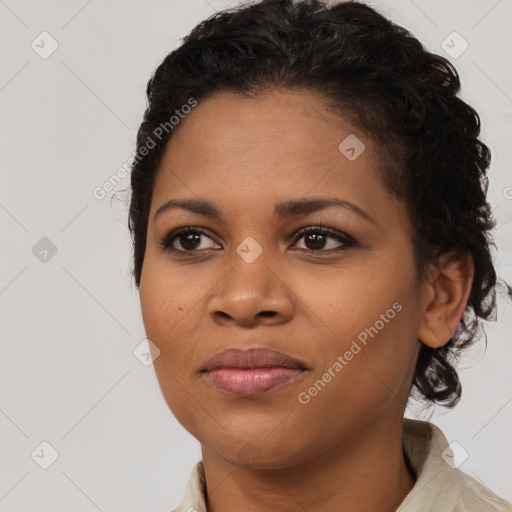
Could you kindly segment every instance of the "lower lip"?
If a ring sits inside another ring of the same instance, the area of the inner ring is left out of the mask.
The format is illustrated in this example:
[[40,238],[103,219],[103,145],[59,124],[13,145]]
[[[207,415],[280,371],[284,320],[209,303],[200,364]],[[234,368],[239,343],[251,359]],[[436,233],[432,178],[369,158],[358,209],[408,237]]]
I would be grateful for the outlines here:
[[253,368],[249,369],[233,368],[219,368],[207,372],[206,377],[212,385],[226,392],[239,396],[250,396],[264,393],[284,384],[289,383],[297,379],[303,372],[304,370],[279,367],[271,367],[267,368]]

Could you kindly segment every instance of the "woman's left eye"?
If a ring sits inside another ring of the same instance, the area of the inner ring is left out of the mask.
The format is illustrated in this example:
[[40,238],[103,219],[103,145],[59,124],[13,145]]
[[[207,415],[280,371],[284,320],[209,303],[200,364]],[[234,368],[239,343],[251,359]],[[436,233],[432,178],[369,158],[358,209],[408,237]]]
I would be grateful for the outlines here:
[[[297,235],[297,240],[304,239],[305,249],[315,254],[326,253],[343,250],[355,246],[355,241],[349,236],[330,228],[320,227],[309,227],[301,230]],[[327,247],[329,239],[334,240],[339,243],[333,247]]]
[[[333,229],[320,226],[316,227],[311,226],[300,230],[295,236],[295,244],[302,239],[304,239],[305,248],[299,247],[296,249],[308,251],[314,254],[328,253],[343,250],[355,246],[356,242],[351,237]],[[159,245],[165,250],[177,253],[191,253],[214,249],[214,247],[201,247],[205,238],[213,242],[207,231],[202,228],[189,226],[175,230],[166,235],[161,241]],[[176,247],[178,242],[182,249]]]

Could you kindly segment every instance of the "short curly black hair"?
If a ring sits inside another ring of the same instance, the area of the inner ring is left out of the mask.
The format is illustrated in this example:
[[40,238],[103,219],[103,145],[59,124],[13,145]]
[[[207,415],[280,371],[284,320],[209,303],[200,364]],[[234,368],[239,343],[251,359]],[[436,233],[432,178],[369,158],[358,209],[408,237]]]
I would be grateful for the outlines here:
[[[497,279],[490,252],[491,232],[495,225],[486,196],[490,150],[479,138],[480,120],[474,109],[458,97],[460,82],[456,70],[445,58],[429,52],[408,31],[392,22],[364,3],[349,1],[327,5],[319,0],[263,0],[218,13],[196,26],[179,47],[167,55],[147,84],[148,105],[137,136],[137,155],[132,166],[131,183],[132,192],[128,224],[133,240],[133,275],[139,288],[146,243],[148,220],[154,181],[165,146],[172,134],[168,120],[192,99],[199,102],[218,92],[227,91],[252,96],[273,88],[303,89],[318,93],[351,122],[369,136],[380,150],[383,181],[391,192],[406,202],[412,220],[414,252],[420,280],[428,263],[436,262],[440,255],[455,249],[470,254],[474,267],[474,277],[467,305],[456,332],[446,345],[436,350],[422,344],[411,389],[411,396],[452,408],[461,397],[461,385],[453,363],[460,351],[475,341],[482,331],[480,319],[494,317]],[[147,150],[150,139],[154,148]]]

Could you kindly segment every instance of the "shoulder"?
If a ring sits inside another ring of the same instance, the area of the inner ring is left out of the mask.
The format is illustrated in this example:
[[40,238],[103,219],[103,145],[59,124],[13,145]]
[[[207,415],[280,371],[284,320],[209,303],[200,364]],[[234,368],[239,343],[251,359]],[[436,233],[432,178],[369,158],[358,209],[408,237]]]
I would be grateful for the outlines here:
[[472,477],[457,469],[455,470],[457,475],[456,480],[459,490],[459,498],[457,511],[469,511],[474,510],[480,512],[512,512],[512,504],[499,497]]
[[182,501],[178,507],[172,510],[172,512],[206,512],[206,502],[205,498],[206,494],[206,485],[204,469],[202,461],[198,461],[195,465],[189,477],[185,490]]
[[443,510],[443,512],[512,512],[512,505],[495,494],[489,489],[459,469],[455,463],[453,451],[442,431],[436,426],[428,422],[408,419],[404,418],[403,431],[403,446],[405,455],[416,474],[416,482],[413,488],[403,501],[397,512],[422,512]]

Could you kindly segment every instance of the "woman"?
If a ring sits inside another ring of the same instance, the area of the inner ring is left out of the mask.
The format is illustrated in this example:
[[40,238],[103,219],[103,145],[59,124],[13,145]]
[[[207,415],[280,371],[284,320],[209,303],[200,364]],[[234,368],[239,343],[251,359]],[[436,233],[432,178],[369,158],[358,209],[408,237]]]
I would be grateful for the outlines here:
[[455,467],[446,438],[434,424],[402,418],[410,395],[453,408],[462,392],[451,358],[478,337],[480,322],[494,312],[496,276],[488,248],[494,224],[486,198],[486,173],[490,158],[488,148],[478,138],[480,127],[477,112],[456,96],[460,86],[456,71],[444,58],[428,53],[412,35],[360,2],[339,3],[329,7],[317,1],[268,0],[218,14],[198,25],[178,48],[164,59],[147,86],[149,104],[137,136],[137,156],[132,169],[132,194],[129,225],[134,241],[134,279],[139,288],[144,325],[155,355],[154,366],[165,401],[182,425],[201,442],[202,460],[195,467],[178,511],[348,510],[389,512],[512,510],[512,506]]

